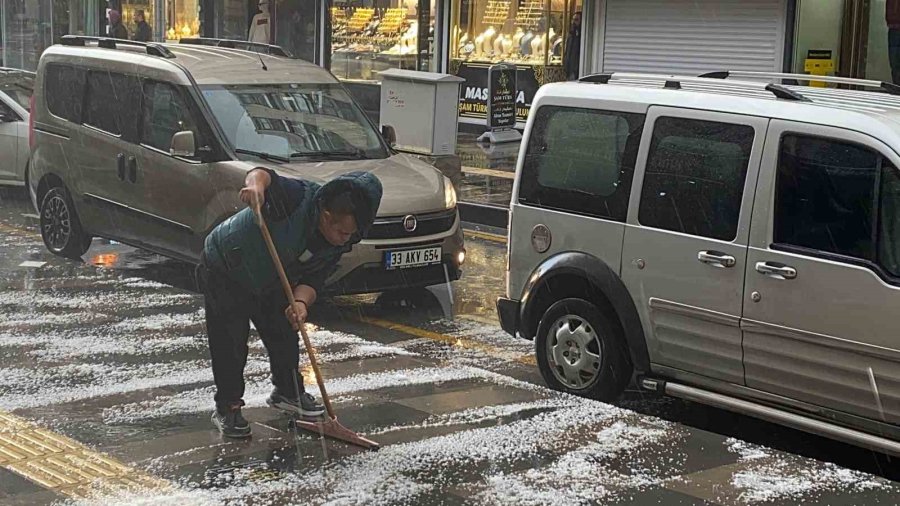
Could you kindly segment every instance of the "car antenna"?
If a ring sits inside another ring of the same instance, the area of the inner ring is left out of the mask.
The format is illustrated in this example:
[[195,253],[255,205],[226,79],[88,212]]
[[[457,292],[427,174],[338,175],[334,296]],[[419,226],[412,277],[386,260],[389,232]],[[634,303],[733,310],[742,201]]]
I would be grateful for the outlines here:
[[269,70],[263,60],[260,52],[257,52],[258,57],[262,67],[262,70],[267,71]]

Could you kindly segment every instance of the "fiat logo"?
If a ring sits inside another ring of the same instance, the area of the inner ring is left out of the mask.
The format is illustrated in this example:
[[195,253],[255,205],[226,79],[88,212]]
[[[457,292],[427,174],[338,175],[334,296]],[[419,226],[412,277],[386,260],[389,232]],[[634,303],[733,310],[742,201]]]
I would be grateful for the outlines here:
[[417,227],[417,218],[413,215],[408,215],[403,218],[402,222],[405,230],[410,233],[415,231]]

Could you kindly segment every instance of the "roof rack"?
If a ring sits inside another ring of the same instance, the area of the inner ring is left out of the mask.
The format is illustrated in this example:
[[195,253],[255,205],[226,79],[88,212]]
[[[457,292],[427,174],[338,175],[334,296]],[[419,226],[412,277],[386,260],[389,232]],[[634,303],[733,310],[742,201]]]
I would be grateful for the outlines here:
[[874,88],[892,95],[900,95],[900,85],[880,81],[830,76],[821,76],[805,74],[776,73],[744,71],[719,71],[703,74],[698,77],[705,78],[716,79],[741,78],[764,79],[787,81],[792,81],[788,84],[799,85],[798,81],[815,81],[836,84],[841,84],[866,88]]
[[[581,83],[607,84],[613,80],[634,80],[659,81],[663,88],[677,90],[682,89],[682,83],[705,85],[710,85],[710,80],[705,77],[686,77],[630,73],[603,73],[585,76],[579,79]],[[742,81],[737,82],[733,81],[726,84],[733,88],[753,89],[760,91],[767,91],[779,99],[807,102],[811,101],[797,91],[772,83],[765,84]]]
[[69,35],[64,35],[61,39],[61,44],[69,46],[85,46],[88,41],[97,42],[98,47],[108,49],[117,49],[117,45],[129,46],[144,47],[148,55],[166,58],[175,58],[174,54],[162,44],[150,42],[140,42],[123,39],[119,39],[91,36]]
[[183,38],[178,41],[182,44],[212,46],[258,52],[274,56],[291,57],[289,53],[280,46],[261,43],[237,40],[209,38],[197,37],[199,38]]

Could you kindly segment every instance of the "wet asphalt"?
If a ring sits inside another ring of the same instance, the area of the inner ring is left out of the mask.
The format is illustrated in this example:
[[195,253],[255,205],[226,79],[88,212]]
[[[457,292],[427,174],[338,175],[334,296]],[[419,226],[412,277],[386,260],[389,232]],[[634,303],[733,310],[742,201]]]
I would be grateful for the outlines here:
[[[212,391],[201,296],[196,292],[192,266],[123,245],[96,239],[81,263],[52,256],[43,247],[31,205],[20,190],[0,190],[0,503],[177,504],[898,504],[900,463],[885,456],[741,416],[632,389],[614,406],[564,395],[545,388],[535,366],[531,344],[505,335],[497,324],[493,303],[504,287],[505,245],[467,236],[468,258],[463,279],[448,286],[376,296],[339,297],[317,305],[311,313],[311,335],[340,422],[382,445],[381,451],[371,452],[295,430],[287,418],[264,405],[270,386],[265,348],[252,336],[244,414],[252,424],[253,438],[244,442],[222,439],[210,423]],[[75,453],[88,461],[108,458],[120,471],[106,473],[78,463]],[[305,355],[301,360],[308,390],[317,392]]]

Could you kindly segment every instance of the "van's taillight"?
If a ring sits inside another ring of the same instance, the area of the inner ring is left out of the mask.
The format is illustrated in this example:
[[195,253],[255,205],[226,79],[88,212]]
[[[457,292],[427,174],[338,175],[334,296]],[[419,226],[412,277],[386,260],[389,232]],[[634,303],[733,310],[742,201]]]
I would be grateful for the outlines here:
[[35,131],[34,127],[35,115],[35,97],[33,93],[30,98],[29,113],[29,145],[33,150],[35,143]]

